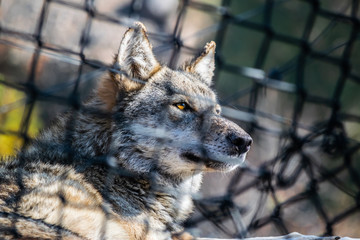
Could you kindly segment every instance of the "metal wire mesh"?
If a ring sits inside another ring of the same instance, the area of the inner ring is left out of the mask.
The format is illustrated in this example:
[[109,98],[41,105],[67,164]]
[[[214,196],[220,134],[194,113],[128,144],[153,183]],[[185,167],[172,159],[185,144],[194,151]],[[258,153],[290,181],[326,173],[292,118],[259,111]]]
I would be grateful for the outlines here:
[[[360,44],[359,37],[360,23],[359,0],[332,2],[313,0],[300,1],[290,0],[241,1],[225,0],[220,2],[182,0],[173,14],[173,25],[165,31],[149,31],[150,39],[155,42],[154,52],[163,56],[169,66],[176,67],[184,56],[191,56],[199,51],[197,39],[207,39],[213,37],[217,45],[215,85],[219,92],[224,115],[243,124],[254,139],[255,144],[250,155],[248,165],[236,171],[218,185],[217,176],[208,176],[203,191],[203,197],[195,197],[196,215],[185,223],[186,228],[198,235],[245,237],[252,235],[283,234],[293,231],[326,235],[340,234],[345,235],[359,235],[357,227],[360,222],[360,117],[358,92],[360,88]],[[0,30],[0,48],[2,55],[0,70],[4,77],[0,79],[0,86],[25,93],[24,97],[0,106],[0,113],[4,116],[12,110],[24,106],[20,125],[16,130],[0,126],[0,134],[4,136],[16,136],[23,140],[22,147],[28,145],[31,140],[29,129],[35,105],[40,102],[45,106],[52,103],[79,110],[84,86],[112,68],[108,61],[97,59],[97,55],[89,50],[94,44],[96,24],[106,23],[126,28],[135,20],[149,21],[154,16],[144,11],[145,1],[133,0],[123,4],[124,8],[114,15],[102,12],[96,0],[75,1],[55,0],[34,1],[32,28],[21,29],[16,26],[21,22],[9,20],[12,13],[3,12]],[[49,59],[71,67],[73,71],[71,81],[40,85],[39,79]],[[52,11],[56,7],[73,12],[83,20],[71,22],[79,28],[67,33],[75,42],[55,41],[61,34],[62,25],[55,23],[49,24],[55,15]],[[10,76],[17,70],[10,63],[9,51],[27,52],[29,61],[22,65],[27,65],[26,71],[15,78]],[[211,18],[211,24],[192,27],[189,17],[203,14]],[[2,10],[25,11],[20,7],[22,2],[11,5],[10,1],[2,0],[0,4]],[[301,20],[294,20],[292,14],[300,11]],[[115,46],[120,42],[121,30],[117,39],[111,39]],[[51,38],[51,27],[59,36]],[[220,187],[221,191],[216,193],[212,189]],[[187,28],[192,28],[192,32],[183,33]],[[57,94],[65,89],[67,94]],[[161,18],[156,24],[161,25]]]

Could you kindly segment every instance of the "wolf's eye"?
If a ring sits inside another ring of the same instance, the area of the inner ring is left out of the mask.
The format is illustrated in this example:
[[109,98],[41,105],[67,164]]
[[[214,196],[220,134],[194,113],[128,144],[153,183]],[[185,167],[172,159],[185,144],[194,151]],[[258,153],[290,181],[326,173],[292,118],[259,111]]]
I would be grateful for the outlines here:
[[215,112],[218,116],[219,115],[221,114],[221,109],[219,105],[215,108]]
[[178,109],[182,110],[186,110],[190,108],[187,103],[183,102],[178,103],[174,104]]

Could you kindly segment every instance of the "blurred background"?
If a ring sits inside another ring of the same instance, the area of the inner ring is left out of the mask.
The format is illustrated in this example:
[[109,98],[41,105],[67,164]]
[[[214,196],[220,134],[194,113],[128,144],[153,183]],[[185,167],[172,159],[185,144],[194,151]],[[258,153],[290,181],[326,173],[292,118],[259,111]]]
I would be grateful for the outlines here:
[[84,100],[94,88],[98,79],[107,73],[125,30],[135,21],[142,21],[148,30],[155,54],[162,63],[177,67],[200,51],[207,41],[214,40],[217,44],[217,65],[214,85],[223,108],[223,115],[235,121],[253,136],[254,144],[249,154],[247,165],[231,174],[218,173],[206,175],[201,193],[196,198],[197,209],[193,218],[186,223],[187,229],[195,235],[203,237],[241,237],[278,235],[296,231],[305,234],[360,237],[360,121],[360,12],[358,0],[153,0],[0,0],[0,156],[12,155],[52,121],[56,115],[71,108],[74,100]]

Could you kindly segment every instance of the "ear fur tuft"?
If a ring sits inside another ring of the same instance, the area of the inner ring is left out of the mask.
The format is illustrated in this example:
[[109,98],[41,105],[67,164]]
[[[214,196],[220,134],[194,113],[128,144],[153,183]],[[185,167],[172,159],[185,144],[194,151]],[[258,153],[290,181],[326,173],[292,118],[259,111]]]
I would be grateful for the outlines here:
[[122,74],[111,72],[109,77],[103,80],[98,90],[98,94],[102,100],[106,103],[107,109],[111,109],[116,104],[116,100],[119,94],[120,93],[124,95],[130,92],[140,90],[151,76],[161,69],[161,66],[156,59],[152,51],[152,46],[148,39],[145,26],[139,22],[135,22],[133,27],[128,29],[125,33],[120,45],[118,53],[115,55],[114,64],[114,68],[118,69],[125,74]]
[[209,87],[212,83],[212,78],[214,74],[215,66],[215,51],[216,45],[214,41],[211,41],[205,45],[204,49],[200,55],[199,57],[193,59],[190,63],[185,65],[185,70],[189,72],[198,74],[203,82],[207,84]]
[[119,65],[121,70],[125,72],[128,76],[133,78],[137,78],[141,80],[146,80],[151,77],[155,69],[159,68],[160,66],[154,55],[152,51],[152,46],[148,39],[145,26],[139,22],[135,22],[134,27],[127,30],[120,45],[117,60],[116,60]]

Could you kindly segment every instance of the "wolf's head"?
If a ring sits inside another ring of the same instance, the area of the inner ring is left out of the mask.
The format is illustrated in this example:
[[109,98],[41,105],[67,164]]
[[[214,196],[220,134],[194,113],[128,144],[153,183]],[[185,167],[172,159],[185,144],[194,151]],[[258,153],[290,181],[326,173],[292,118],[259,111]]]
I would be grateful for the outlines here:
[[196,171],[231,170],[243,162],[252,142],[251,137],[241,128],[234,123],[221,116],[221,110],[214,92],[211,88],[214,66],[215,43],[211,42],[206,45],[201,55],[187,64],[181,70],[174,70],[159,64],[154,55],[144,27],[141,23],[136,23],[134,28],[130,28],[125,34],[121,43],[120,48],[115,60],[115,65],[122,73],[111,73],[109,78],[105,78],[98,90],[98,95],[106,108],[114,113],[113,133],[111,151],[122,166],[137,172],[149,172],[155,169],[163,173],[173,176],[190,176]]

